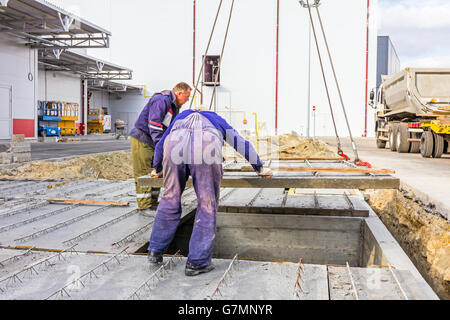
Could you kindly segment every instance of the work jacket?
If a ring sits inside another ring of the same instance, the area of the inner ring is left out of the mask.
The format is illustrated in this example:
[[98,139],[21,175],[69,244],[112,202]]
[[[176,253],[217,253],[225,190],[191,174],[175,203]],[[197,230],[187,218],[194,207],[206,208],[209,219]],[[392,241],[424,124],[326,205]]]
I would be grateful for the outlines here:
[[162,167],[164,154],[164,144],[165,140],[172,130],[176,121],[184,119],[196,112],[198,112],[208,120],[210,121],[212,125],[216,128],[223,141],[225,141],[246,159],[251,165],[255,171],[260,172],[263,166],[263,163],[251,143],[247,141],[221,117],[215,113],[208,111],[186,110],[178,115],[173,122],[165,132],[162,138],[156,146],[154,156],[153,167],[158,173],[162,171]]
[[144,108],[130,133],[131,136],[144,143],[145,143],[154,148],[161,139],[164,133],[179,113],[180,109],[176,104],[176,97],[172,90],[167,90],[153,95],[152,97]]

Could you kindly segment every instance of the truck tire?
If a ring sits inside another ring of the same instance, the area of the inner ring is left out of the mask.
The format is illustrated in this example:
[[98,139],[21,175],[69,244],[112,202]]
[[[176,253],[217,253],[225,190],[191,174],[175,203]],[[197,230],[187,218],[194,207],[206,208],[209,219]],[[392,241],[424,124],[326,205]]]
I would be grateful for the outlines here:
[[396,138],[396,144],[397,144],[396,148],[398,153],[408,153],[410,150],[411,143],[407,141],[410,137],[410,133],[408,131],[408,125],[405,123],[400,123],[398,127]]
[[420,152],[423,158],[429,158],[433,155],[434,147],[434,137],[432,132],[428,131],[424,131],[421,138],[420,147]]
[[444,138],[440,135],[433,132],[434,140],[433,158],[441,158],[444,152]]
[[390,150],[393,151],[397,151],[397,147],[396,142],[395,144],[398,129],[398,125],[397,123],[393,123],[389,128],[389,138]]
[[386,147],[387,141],[382,140],[378,140],[377,138],[376,143],[376,145],[378,149],[385,149]]
[[[411,153],[420,153],[420,142],[411,142],[410,154]],[[412,133],[411,136],[414,139],[420,139],[421,135],[420,133]]]

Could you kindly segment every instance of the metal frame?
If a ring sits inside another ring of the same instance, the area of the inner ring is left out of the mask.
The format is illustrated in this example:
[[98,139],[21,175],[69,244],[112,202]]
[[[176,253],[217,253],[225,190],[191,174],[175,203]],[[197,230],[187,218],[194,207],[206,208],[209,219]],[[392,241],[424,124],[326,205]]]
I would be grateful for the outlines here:
[[109,48],[111,32],[99,27],[64,10],[43,0],[2,0],[0,8],[0,32],[5,32],[24,40],[33,48],[47,48],[56,49],[79,48]]
[[38,54],[39,66],[46,71],[57,72],[71,72],[80,75],[83,80],[98,80],[102,81],[111,80],[132,80],[132,70],[107,62],[85,55],[80,54],[69,50],[59,50],[41,49]]

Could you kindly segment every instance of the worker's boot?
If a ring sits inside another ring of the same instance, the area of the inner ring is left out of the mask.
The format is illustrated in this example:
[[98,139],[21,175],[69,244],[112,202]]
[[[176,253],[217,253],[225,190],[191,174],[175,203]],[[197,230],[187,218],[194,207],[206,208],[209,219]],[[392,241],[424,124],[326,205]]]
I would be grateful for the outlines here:
[[212,263],[207,266],[203,268],[199,268],[195,266],[194,266],[188,262],[186,265],[185,271],[185,275],[188,276],[196,276],[203,273],[207,273],[215,269],[215,267]]
[[151,208],[145,209],[138,209],[139,216],[140,215],[150,217],[154,217],[156,214],[156,208],[153,208],[153,205]]
[[151,251],[148,254],[148,258],[149,262],[150,262],[154,264],[161,264],[163,261],[163,257],[162,253],[159,253]]

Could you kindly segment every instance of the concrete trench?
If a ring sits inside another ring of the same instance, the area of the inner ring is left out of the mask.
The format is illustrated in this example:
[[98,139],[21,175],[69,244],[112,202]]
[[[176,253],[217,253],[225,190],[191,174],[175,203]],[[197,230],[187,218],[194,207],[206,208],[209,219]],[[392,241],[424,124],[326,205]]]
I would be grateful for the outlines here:
[[[136,213],[133,184],[131,180],[127,182],[98,181],[85,183],[91,188],[83,188],[76,182],[54,189],[47,189],[47,185],[40,180],[34,187],[27,185],[22,195],[19,188],[14,198],[0,205],[0,212],[16,214],[0,216],[0,266],[0,299],[205,299],[319,299],[438,299],[435,294],[358,191],[326,190],[319,191],[303,190],[301,194],[289,193],[286,189],[260,190],[223,189],[217,221],[217,233],[214,255],[215,270],[207,275],[192,279],[184,277],[184,263],[186,258],[169,256],[179,250],[186,257],[196,206],[195,192],[187,189],[183,197],[183,219],[165,260],[167,271],[154,268],[148,264],[145,254],[154,214],[143,216]],[[48,194],[61,194],[74,199],[84,198],[129,201],[128,208],[79,206],[71,208],[53,204],[27,209],[28,203],[20,200],[32,197],[38,202],[44,200]],[[73,274],[82,278],[76,286],[67,285]],[[58,257],[51,258],[55,251],[72,249],[61,254],[65,259]],[[225,277],[231,278],[224,287],[220,280]],[[155,281],[154,275],[159,272],[160,281]],[[50,263],[38,261],[51,257]],[[8,263],[2,267],[1,262],[6,259]],[[1,183],[7,190],[8,183]]]

